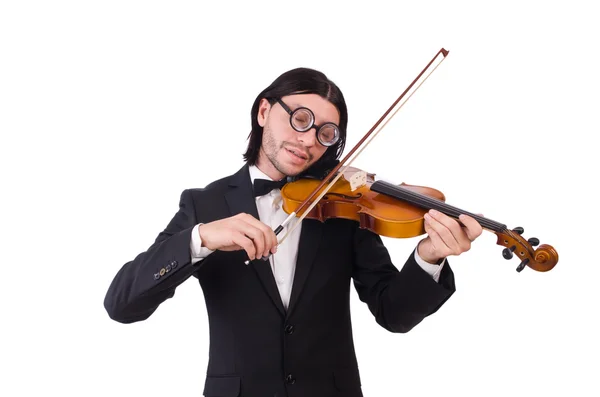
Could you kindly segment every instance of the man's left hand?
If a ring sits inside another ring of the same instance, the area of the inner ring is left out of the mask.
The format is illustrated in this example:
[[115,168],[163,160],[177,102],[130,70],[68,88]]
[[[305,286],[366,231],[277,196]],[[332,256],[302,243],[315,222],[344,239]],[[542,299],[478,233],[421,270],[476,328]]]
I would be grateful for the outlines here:
[[462,225],[454,219],[438,211],[431,209],[424,217],[425,232],[429,235],[419,243],[417,248],[419,256],[428,263],[437,263],[439,260],[451,255],[459,255],[469,250],[473,241],[481,235],[483,229],[479,222],[472,217],[467,215],[462,214],[458,217]]

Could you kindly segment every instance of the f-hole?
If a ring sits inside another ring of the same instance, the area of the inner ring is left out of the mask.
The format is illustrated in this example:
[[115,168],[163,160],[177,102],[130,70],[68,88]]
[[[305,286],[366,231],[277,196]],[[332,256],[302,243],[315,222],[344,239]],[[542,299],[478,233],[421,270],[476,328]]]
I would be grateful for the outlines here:
[[362,197],[362,193],[358,193],[358,194],[353,196],[351,195],[347,195],[339,193],[335,193],[329,192],[331,193],[326,193],[328,194],[324,196],[323,199],[327,200],[329,195],[340,197],[345,199],[352,200],[358,199]]

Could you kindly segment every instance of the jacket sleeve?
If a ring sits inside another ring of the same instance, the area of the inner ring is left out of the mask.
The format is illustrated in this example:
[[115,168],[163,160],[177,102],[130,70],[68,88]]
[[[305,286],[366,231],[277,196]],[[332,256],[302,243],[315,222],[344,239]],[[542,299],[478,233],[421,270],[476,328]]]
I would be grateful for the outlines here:
[[390,332],[404,333],[409,331],[426,317],[436,312],[455,291],[454,275],[447,260],[440,274],[439,282],[435,281],[414,259],[414,250],[400,271],[392,264],[388,251],[383,244],[380,236],[367,230],[357,228],[354,237],[354,255],[353,274],[354,284],[361,301],[365,302],[379,324]]
[[125,263],[115,276],[107,291],[104,301],[104,306],[110,318],[121,323],[131,323],[147,319],[158,307],[161,303],[174,296],[176,287],[187,279],[202,266],[202,261],[194,265],[191,262],[190,244],[192,231],[197,222],[195,214],[191,191],[187,189],[182,192],[180,199],[179,209],[166,228],[159,234],[154,242],[146,251],[139,254],[131,261]]

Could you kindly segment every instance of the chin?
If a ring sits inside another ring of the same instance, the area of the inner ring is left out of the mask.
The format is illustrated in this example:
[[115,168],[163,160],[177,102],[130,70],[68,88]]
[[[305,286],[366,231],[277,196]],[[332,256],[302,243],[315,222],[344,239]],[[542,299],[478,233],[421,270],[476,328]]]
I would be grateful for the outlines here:
[[311,164],[300,166],[302,165],[294,165],[286,164],[278,170],[282,173],[287,176],[295,176],[303,172],[310,167]]
[[283,170],[283,173],[287,176],[296,176],[301,173],[306,169],[305,167],[291,166],[290,167],[286,167],[286,170]]

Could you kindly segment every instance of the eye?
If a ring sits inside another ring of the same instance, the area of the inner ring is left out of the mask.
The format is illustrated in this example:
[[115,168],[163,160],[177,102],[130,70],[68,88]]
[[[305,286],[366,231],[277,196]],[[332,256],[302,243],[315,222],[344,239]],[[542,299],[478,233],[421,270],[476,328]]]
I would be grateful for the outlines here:
[[311,113],[304,109],[298,109],[293,113],[292,122],[293,126],[297,129],[303,131],[307,130],[312,125],[313,119]]
[[319,130],[319,137],[323,144],[327,145],[331,145],[338,141],[339,135],[339,129],[335,125],[331,124],[327,124]]
[[328,125],[323,127],[320,131],[320,133],[323,139],[327,141],[330,141],[334,139],[336,134],[333,126]]

